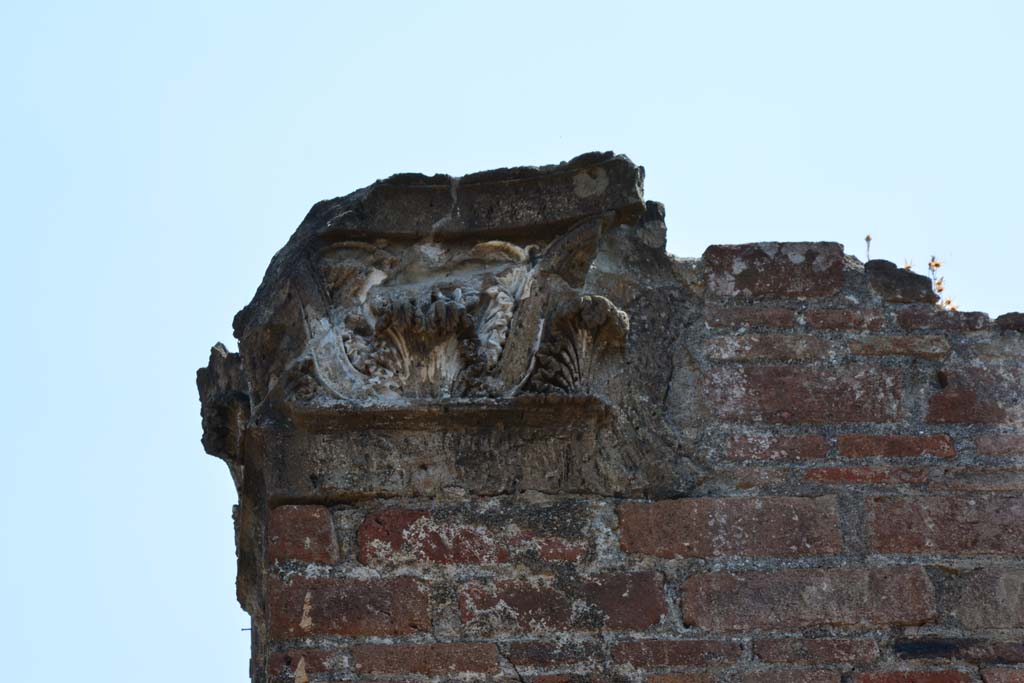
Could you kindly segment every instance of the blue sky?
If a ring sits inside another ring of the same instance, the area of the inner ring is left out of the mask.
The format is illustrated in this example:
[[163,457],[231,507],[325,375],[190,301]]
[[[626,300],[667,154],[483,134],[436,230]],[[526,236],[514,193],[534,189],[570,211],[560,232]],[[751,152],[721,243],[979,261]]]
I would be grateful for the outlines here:
[[923,267],[932,253],[945,260],[949,290],[963,309],[998,313],[1024,308],[1018,274],[1024,243],[1024,88],[1024,4],[1013,2],[674,2],[194,3],[7,1],[0,6],[0,197],[3,203],[3,356],[9,363],[0,412],[6,468],[0,507],[0,646],[6,669],[20,681],[247,681],[248,622],[234,600],[233,489],[225,466],[202,453],[194,373],[217,340],[230,341],[231,316],[252,296],[267,264],[312,204],[400,171],[465,173],[499,166],[553,163],[592,149],[624,152],[648,170],[647,197],[667,203],[670,252],[697,257],[708,244],[772,240],[836,240],[862,258],[864,234],[874,235],[872,255]]

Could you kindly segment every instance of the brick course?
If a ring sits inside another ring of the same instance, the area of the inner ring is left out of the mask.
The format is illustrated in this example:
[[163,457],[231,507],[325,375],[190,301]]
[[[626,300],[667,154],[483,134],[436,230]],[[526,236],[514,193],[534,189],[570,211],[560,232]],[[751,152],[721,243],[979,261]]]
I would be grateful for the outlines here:
[[430,630],[430,622],[427,591],[422,582],[410,577],[398,577],[390,579],[308,578],[295,576],[288,579],[272,579],[268,591],[269,630],[272,637],[286,639],[318,635],[361,636],[381,636],[404,635]]
[[793,461],[822,458],[829,452],[829,443],[825,438],[817,435],[781,435],[761,434],[752,436],[740,435],[731,437],[726,441],[725,452],[726,457],[737,460],[770,460]]
[[691,666],[720,666],[734,662],[738,659],[742,651],[741,644],[731,641],[688,640],[647,640],[621,643],[612,647],[613,661],[632,665],[638,668],[649,668]]
[[754,656],[763,662],[808,665],[819,664],[867,664],[879,658],[879,646],[874,640],[865,638],[853,639],[834,639],[779,638],[755,641],[753,647]]
[[878,569],[785,569],[740,573],[718,572],[693,576],[682,585],[686,595],[682,600],[684,622],[706,630],[731,632],[758,629],[792,630],[822,626],[865,628],[923,624],[935,618],[933,586],[921,567],[907,566]]
[[841,435],[838,440],[838,448],[841,455],[851,457],[869,457],[873,456],[896,457],[909,457],[929,455],[939,457],[950,458],[955,456],[955,448],[952,438],[945,434],[921,436],[915,435],[881,435]]
[[872,550],[883,553],[925,553],[970,556],[987,554],[1017,556],[1024,552],[1024,495],[972,495],[959,496],[876,497],[867,502],[870,517],[869,534]]
[[852,423],[856,422],[885,423],[897,421],[901,410],[901,391],[898,373],[886,368],[849,364],[840,370],[829,368],[804,368],[787,366],[772,366],[721,368],[709,372],[705,381],[705,394],[710,406],[720,419],[729,421],[792,424]]
[[437,675],[461,673],[489,673],[497,671],[498,652],[495,643],[433,643],[421,645],[358,644],[352,648],[356,671],[360,673],[399,674],[410,673],[414,674]]
[[267,535],[268,561],[273,562],[293,560],[331,564],[340,561],[339,550],[330,511],[325,506],[301,505],[286,505],[274,509],[270,512]]
[[778,556],[806,556],[835,554],[842,550],[835,499],[831,497],[813,498],[704,498],[646,503],[627,503],[619,507],[620,537],[624,551],[661,557]]

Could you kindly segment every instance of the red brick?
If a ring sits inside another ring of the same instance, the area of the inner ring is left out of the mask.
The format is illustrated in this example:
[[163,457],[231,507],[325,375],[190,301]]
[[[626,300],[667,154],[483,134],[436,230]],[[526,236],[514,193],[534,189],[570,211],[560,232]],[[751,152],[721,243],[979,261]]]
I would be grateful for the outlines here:
[[849,365],[839,368],[813,368],[794,366],[721,367],[711,371],[704,378],[704,394],[719,419],[793,424],[799,423],[891,422],[899,418],[901,402],[900,381],[894,369],[861,365]]
[[879,336],[849,340],[850,351],[855,355],[878,356],[907,356],[931,360],[941,359],[948,355],[950,348],[948,341],[942,336]]
[[728,641],[694,640],[643,640],[618,643],[612,647],[612,656],[615,662],[622,664],[630,664],[639,669],[649,668],[683,666],[722,666],[737,661],[743,649],[739,643]]
[[[641,630],[657,624],[667,612],[660,574],[652,572],[598,574],[565,589],[526,579],[501,580],[490,586],[480,582],[468,583],[459,592],[459,605],[463,622],[481,622],[499,630],[513,629],[523,631],[586,629],[598,627],[613,630]],[[573,615],[574,598],[584,607],[580,614]]]
[[401,552],[406,544],[405,534],[418,522],[428,517],[428,512],[421,510],[413,510],[398,508],[390,508],[367,515],[358,529],[357,538],[359,549],[359,561],[365,565],[394,553]]
[[661,575],[654,572],[642,572],[638,573],[615,573],[601,574],[583,583],[582,596],[588,605],[595,607],[604,618],[603,627],[612,630],[642,630],[657,624],[667,612],[667,606],[665,602]]
[[484,621],[495,628],[504,629],[514,628],[523,631],[564,630],[572,627],[572,599],[562,591],[550,585],[533,583],[524,579],[511,579],[494,582],[490,585],[474,582],[464,585],[459,591],[459,607],[463,623]]
[[730,437],[726,442],[725,451],[726,457],[736,460],[770,460],[795,461],[824,458],[829,449],[829,443],[824,437],[815,435],[790,435],[776,436],[768,434],[740,435]]
[[981,671],[984,683],[1024,683],[1024,668],[988,668]]
[[540,558],[546,561],[574,562],[580,559],[586,554],[588,547],[586,541],[576,541],[554,537],[537,537],[532,534],[524,532],[513,540],[513,545],[518,548],[522,548],[528,546],[532,543],[536,548],[537,553]]
[[1006,412],[1002,407],[994,403],[979,398],[977,392],[972,389],[958,389],[948,388],[933,395],[929,404],[927,419],[929,423],[947,424],[952,423],[966,423],[983,424],[998,423],[1006,420]]
[[875,497],[868,504],[870,547],[877,552],[906,554],[923,553],[953,554],[961,556],[987,555],[992,554],[1014,556],[1024,552],[1024,496],[1014,495]]
[[498,671],[498,653],[495,643],[430,643],[426,644],[355,644],[352,648],[356,671],[360,673],[441,675],[459,673],[493,673]]
[[767,243],[736,245],[715,245],[708,248],[703,255],[708,292],[714,296],[766,298],[831,296],[838,293],[843,283],[844,257],[841,244],[833,243],[784,243],[771,242]]
[[794,310],[780,308],[742,307],[732,308],[710,308],[705,311],[705,320],[709,326],[734,329],[743,327],[790,328],[796,325],[796,314]]
[[946,468],[930,485],[930,490],[992,492],[1024,492],[1024,467],[971,467]]
[[961,671],[947,670],[945,671],[908,671],[861,673],[854,678],[855,683],[971,683],[972,679],[970,675]]
[[805,320],[809,326],[820,329],[837,330],[855,330],[878,331],[884,328],[885,324],[884,312],[879,310],[864,311],[853,309],[816,309],[805,311],[804,316]]
[[[1009,394],[1016,398],[1020,387],[1024,382],[1024,366],[1021,362],[1005,363],[979,363],[975,357],[972,362],[966,362],[967,353],[946,365],[937,372],[936,378],[943,388],[958,389],[973,389],[978,391],[980,396],[987,397]],[[1021,353],[1014,357],[1024,361],[1024,347]]]
[[921,567],[889,567],[873,569],[838,568],[832,569],[785,569],[772,572],[712,573],[693,576],[685,582],[682,603],[685,623],[714,631],[736,631],[765,628],[791,630],[817,626],[876,627],[923,624],[935,617],[931,583]]
[[779,669],[775,670],[753,671],[743,673],[736,676],[730,680],[740,683],[840,683],[841,675],[839,671],[823,669]]
[[550,641],[524,641],[512,642],[508,644],[508,658],[511,663],[518,666],[541,668],[561,666],[596,661],[603,656],[602,649],[598,643],[587,641],[580,642],[570,641],[554,640]]
[[739,467],[732,469],[719,471],[716,479],[730,482],[738,490],[769,488],[785,484],[788,480],[789,468],[745,467]]
[[331,564],[339,562],[339,550],[331,513],[326,507],[313,505],[287,505],[272,509],[269,513],[267,537],[267,556],[270,563],[291,560]]
[[1024,456],[1024,434],[993,434],[978,436],[975,440],[975,444],[978,455],[987,456],[1012,456],[1017,455]]
[[[589,548],[587,540],[543,535],[520,524],[521,519],[514,517],[510,523],[498,525],[474,521],[472,512],[458,511],[441,515],[422,510],[390,508],[366,516],[358,532],[359,558],[363,564],[378,565],[417,563],[454,564],[504,564],[523,556],[536,556],[545,561],[574,562],[582,558]],[[528,509],[529,514],[539,510]],[[550,512],[545,507],[540,512]]]
[[295,680],[301,680],[301,674],[310,674],[326,672],[330,670],[332,660],[339,655],[339,651],[330,651],[311,649],[294,649],[283,652],[272,653],[268,656],[267,671],[270,676],[286,676]]
[[929,455],[939,457],[950,458],[955,456],[955,448],[952,438],[946,434],[926,435],[870,435],[853,434],[840,436],[838,442],[840,455],[851,457],[909,457]]
[[893,644],[893,648],[898,657],[906,659],[929,660],[961,660],[973,663],[1024,663],[1024,643],[1018,641],[996,640],[989,638],[957,638],[929,636],[911,638],[897,638]]
[[770,663],[814,665],[829,664],[854,664],[859,665],[875,661],[879,656],[878,644],[872,639],[819,639],[797,638],[779,638],[755,641],[753,645],[754,654],[759,660]]
[[429,630],[430,625],[428,596],[424,586],[413,577],[399,577],[390,579],[310,578],[296,576],[287,581],[275,577],[269,578],[268,596],[269,632],[272,639],[286,639],[322,635],[357,636],[377,636],[404,635]]
[[682,557],[719,557],[728,556],[781,557],[832,554],[842,551],[842,539],[839,530],[835,498],[759,497],[755,498],[703,498],[668,500],[649,503],[625,503],[619,506],[620,542],[626,552],[652,555],[665,558]]
[[979,312],[962,312],[946,311],[936,306],[908,308],[899,312],[897,319],[900,326],[906,329],[914,330],[921,329],[933,329],[955,331],[972,331],[984,329],[992,324],[987,314]]
[[426,511],[390,508],[368,516],[358,530],[359,559],[364,565],[393,561],[417,561],[444,564],[489,564],[507,562],[509,558],[507,546],[497,544],[492,536],[486,530],[460,524],[438,524]]
[[824,484],[850,485],[867,484],[885,485],[890,484],[918,484],[925,483],[928,479],[928,471],[922,468],[850,466],[848,467],[820,467],[806,470],[804,477],[807,481]]
[[[586,668],[570,673],[535,675],[526,678],[527,683],[623,683],[625,678],[604,672],[602,664],[598,663],[591,668]],[[521,679],[500,679],[500,683],[522,683]]]
[[956,615],[963,626],[969,629],[1024,629],[1024,568],[987,568],[968,572],[956,578],[950,594],[948,610]]
[[706,354],[711,360],[728,361],[751,361],[816,360],[836,353],[834,346],[826,339],[809,335],[747,334],[743,335],[710,337],[706,343]]

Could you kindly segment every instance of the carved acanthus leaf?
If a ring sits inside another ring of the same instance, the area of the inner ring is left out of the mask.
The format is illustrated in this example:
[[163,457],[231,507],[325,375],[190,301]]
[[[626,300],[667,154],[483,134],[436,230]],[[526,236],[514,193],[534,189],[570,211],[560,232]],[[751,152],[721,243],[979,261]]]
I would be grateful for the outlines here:
[[529,390],[542,392],[557,391],[567,393],[577,393],[590,389],[594,366],[602,354],[624,345],[629,329],[628,315],[603,296],[586,295],[562,304],[547,320],[542,339],[536,354],[534,370],[527,385]]
[[315,374],[335,396],[361,398],[440,397],[500,394],[504,390],[495,376],[518,302],[528,291],[540,248],[493,240],[470,245],[422,243],[384,249],[383,243],[345,242],[325,249],[317,267],[330,309],[317,319],[307,316]]

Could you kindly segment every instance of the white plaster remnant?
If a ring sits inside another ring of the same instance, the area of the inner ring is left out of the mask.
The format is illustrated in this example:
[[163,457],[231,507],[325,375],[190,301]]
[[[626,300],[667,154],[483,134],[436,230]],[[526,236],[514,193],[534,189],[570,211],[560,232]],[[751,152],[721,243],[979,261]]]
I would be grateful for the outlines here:
[[609,180],[607,172],[604,168],[598,167],[581,171],[574,176],[573,181],[574,192],[577,197],[581,198],[585,198],[604,193],[607,189],[609,184]]
[[309,678],[306,671],[306,661],[304,656],[300,656],[300,658],[294,674],[294,683],[309,683]]
[[299,626],[304,631],[308,631],[312,629],[313,625],[313,620],[311,615],[312,607],[312,595],[311,591],[307,591],[304,598],[303,606]]

